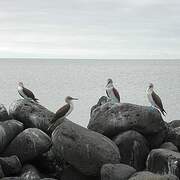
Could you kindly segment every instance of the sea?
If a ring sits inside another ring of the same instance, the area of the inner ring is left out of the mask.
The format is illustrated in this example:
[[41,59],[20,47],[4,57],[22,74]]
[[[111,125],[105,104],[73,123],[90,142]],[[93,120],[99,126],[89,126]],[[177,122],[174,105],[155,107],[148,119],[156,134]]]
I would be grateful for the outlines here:
[[153,83],[155,92],[161,97],[164,107],[167,113],[166,117],[163,117],[165,121],[180,120],[180,60],[91,60],[83,59],[79,60],[75,59],[74,60],[56,59],[0,59],[0,103],[5,105],[8,110],[10,105],[14,101],[21,98],[17,91],[17,86],[19,81],[23,82],[25,87],[33,91],[36,97],[39,99],[40,103],[51,111],[56,112],[59,108],[65,104],[64,100],[67,95],[80,99],[74,103],[74,111],[67,117],[72,121],[82,126],[87,127],[90,117],[90,110],[93,105],[95,105],[100,97],[106,95],[105,90],[106,83],[108,78],[112,78],[114,82],[114,85],[119,92],[121,97],[121,102],[126,103],[131,103],[141,105],[150,106],[147,98],[146,91],[149,83]]

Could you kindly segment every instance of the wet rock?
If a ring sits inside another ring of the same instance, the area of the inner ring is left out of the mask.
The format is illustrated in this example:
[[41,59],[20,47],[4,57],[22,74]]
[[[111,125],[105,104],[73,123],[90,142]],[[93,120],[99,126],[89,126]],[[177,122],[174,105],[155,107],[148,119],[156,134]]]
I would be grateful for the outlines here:
[[67,162],[73,166],[82,173],[86,175],[93,175],[95,176],[99,174],[101,166],[106,163],[119,163],[120,161],[120,156],[119,151],[117,147],[111,140],[104,136],[98,133],[89,130],[74,123],[70,121],[66,120],[60,125],[55,129],[52,135],[53,147],[53,149],[57,157],[61,162],[62,158]]
[[61,178],[61,180],[93,180],[91,179],[95,180],[97,178],[93,177],[90,177],[86,176],[79,172],[75,169],[72,167],[67,167],[69,168],[65,168],[63,171]]
[[20,161],[18,157],[14,155],[13,156],[7,157],[1,157],[0,160],[0,164],[2,168],[5,175],[6,176],[14,175],[19,173],[21,170],[22,166]]
[[48,135],[47,135],[42,131],[40,129],[34,128],[29,128],[20,133],[8,146],[3,154],[5,156],[17,155],[21,162],[23,163],[27,161],[31,160],[42,153],[44,153],[48,151],[50,149],[51,145],[51,140]]
[[155,174],[151,172],[147,171],[141,171],[143,172],[138,172],[131,176],[133,177],[129,178],[129,180],[179,180],[179,178],[175,176],[170,174],[164,175]]
[[174,120],[168,123],[168,124],[171,128],[175,128],[180,127],[180,120]]
[[142,106],[133,104],[125,103],[118,103],[112,104],[111,102],[107,102],[93,110],[90,121],[88,125],[88,128],[94,131],[98,132],[107,136],[110,137],[117,135],[121,132],[124,131],[132,129],[137,131],[145,135],[151,135],[157,133],[166,128],[165,123],[162,118],[160,113],[157,109],[146,106]]
[[171,142],[178,147],[179,150],[180,148],[180,127],[176,127],[178,128],[170,129],[170,130],[167,136],[166,142],[167,141]]
[[4,173],[1,165],[0,166],[0,178],[3,178],[4,177]]
[[132,167],[128,165],[124,164],[106,164],[102,166],[101,171],[101,180],[128,180],[129,177],[136,172],[136,171],[137,170]]
[[178,152],[178,148],[171,142],[167,142],[163,143],[160,147],[160,148],[165,149],[171,150],[177,152]]
[[0,104],[0,122],[1,122],[5,121],[9,119],[9,116],[7,110],[3,104]]
[[146,164],[147,166],[147,170],[148,170],[155,173],[164,174],[172,174],[178,176],[176,177],[180,177],[180,153],[175,152],[170,150],[164,149],[154,149],[149,153]]
[[139,170],[143,170],[145,167],[145,162],[149,152],[148,143],[146,139],[139,133],[133,130],[129,130],[129,131],[124,132],[113,138],[114,143],[115,142],[119,149],[121,157],[121,162],[129,165],[133,167],[139,171]]
[[3,151],[10,142],[13,139],[22,131],[23,131],[24,128],[22,123],[18,121],[14,120],[7,120],[7,121],[0,123],[0,154]]
[[10,116],[20,121],[24,124],[26,128],[36,128],[40,129],[46,133],[49,126],[49,122],[52,118],[54,115],[54,113],[53,113],[44,107],[37,103],[32,102],[24,99],[19,99],[21,100],[14,101],[10,106],[9,110]]
[[38,171],[35,167],[29,164],[28,164],[24,166],[23,166],[21,174],[21,178],[24,180],[40,180],[41,179]]

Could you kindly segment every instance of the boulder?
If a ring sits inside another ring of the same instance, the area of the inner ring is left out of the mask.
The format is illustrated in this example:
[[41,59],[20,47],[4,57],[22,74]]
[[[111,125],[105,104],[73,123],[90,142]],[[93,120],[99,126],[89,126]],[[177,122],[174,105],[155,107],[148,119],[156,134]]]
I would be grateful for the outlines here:
[[168,124],[171,128],[175,128],[180,127],[180,120],[174,120],[168,123]]
[[175,152],[170,150],[164,149],[154,149],[149,153],[146,164],[147,166],[147,170],[148,170],[155,173],[164,174],[172,174],[178,176],[176,177],[180,177],[180,153]]
[[18,156],[18,157],[22,163],[31,160],[41,154],[46,152],[50,149],[51,145],[51,140],[48,135],[47,135],[42,131],[40,129],[34,128],[31,128],[27,129],[22,132],[17,136],[13,140],[8,146],[3,154],[5,156],[9,156],[14,155]]
[[0,178],[3,178],[4,177],[4,173],[1,165],[0,166]]
[[179,180],[179,178],[175,176],[170,174],[164,175],[155,174],[151,172],[147,171],[141,171],[143,172],[139,172],[135,173],[132,177],[131,175],[131,179],[130,177],[129,180]]
[[137,170],[143,170],[145,167],[145,162],[147,158],[149,152],[148,143],[146,139],[139,133],[133,130],[129,130],[120,134],[114,138],[113,139],[113,140],[118,147],[120,152],[121,158],[121,162],[129,165],[133,167]]
[[43,178],[40,180],[56,180],[58,179],[50,178]]
[[136,172],[136,171],[137,170],[132,167],[128,165],[124,164],[106,164],[102,166],[101,171],[101,180],[128,180],[129,177]]
[[24,128],[22,123],[18,121],[14,120],[7,120],[7,121],[0,123],[0,154],[3,151],[10,142],[13,139],[22,131],[23,131]]
[[13,156],[7,157],[1,157],[0,160],[0,164],[2,168],[5,175],[6,176],[14,175],[19,173],[21,170],[22,166],[20,161],[18,157],[14,155]]
[[61,180],[93,180],[91,179],[95,180],[96,179],[95,177],[87,176],[84,175],[72,167],[71,166],[66,168],[63,170],[63,172],[61,178]]
[[170,129],[168,134],[166,140],[167,141],[171,142],[178,147],[179,150],[180,148],[180,127],[176,127],[178,128]]
[[171,142],[167,142],[163,143],[160,147],[160,148],[165,149],[167,149],[173,151],[178,152],[178,148]]
[[111,140],[101,134],[94,132],[74,123],[70,121],[66,120],[53,131],[52,136],[53,146],[53,150],[56,155],[57,159],[62,160],[62,158],[67,162],[73,166],[82,173],[86,175],[91,175],[95,176],[99,174],[100,173],[100,169],[103,164],[110,163],[119,163],[120,161],[120,156],[118,148]]
[[160,113],[157,109],[151,107],[132,104],[126,103],[114,103],[108,102],[94,109],[91,115],[90,121],[88,125],[88,129],[98,132],[107,136],[110,137],[117,135],[121,132],[124,131],[132,129],[137,131],[145,135],[151,135],[159,132],[166,128],[165,122],[163,120]]
[[22,169],[21,176],[20,177],[24,180],[40,180],[41,179],[38,171],[35,167],[29,164],[25,164],[27,165],[24,165]]
[[9,112],[10,116],[20,121],[24,124],[26,128],[36,128],[40,129],[46,133],[49,126],[49,122],[52,118],[54,115],[54,113],[53,113],[44,107],[37,103],[32,102],[28,100],[22,99],[15,101],[10,105]]
[[57,162],[56,158],[54,154],[51,149],[48,152],[41,154],[34,159],[31,163],[42,173],[48,174],[48,177],[52,177],[55,178],[60,177],[60,176],[62,173],[62,163]]
[[0,122],[1,122],[5,121],[9,119],[9,116],[7,110],[3,104],[0,104]]
[[20,177],[3,177],[5,178],[1,178],[1,180],[26,180],[28,179],[23,179]]

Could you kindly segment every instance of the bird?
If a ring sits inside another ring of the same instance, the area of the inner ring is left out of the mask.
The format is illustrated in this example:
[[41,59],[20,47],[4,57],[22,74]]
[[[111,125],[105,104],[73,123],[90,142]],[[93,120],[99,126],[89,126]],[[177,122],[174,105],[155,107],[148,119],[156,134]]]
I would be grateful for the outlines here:
[[167,114],[163,107],[163,106],[162,102],[160,98],[154,91],[154,85],[151,83],[150,83],[148,88],[147,91],[147,95],[148,99],[152,106],[160,110],[160,111],[165,117],[165,112]]
[[119,93],[115,87],[114,88],[112,79],[109,78],[107,81],[106,89],[106,93],[109,98],[114,102],[116,103],[120,103],[120,97]]
[[61,120],[68,116],[72,111],[74,109],[73,102],[71,101],[75,100],[79,100],[76,98],[74,98],[70,96],[67,96],[65,99],[66,104],[63,106],[58,110],[57,110],[55,114],[50,122],[50,127],[49,125],[48,130],[50,130],[56,122],[57,120]]
[[37,97],[36,99],[35,96],[32,91],[28,90],[30,89],[25,88],[23,82],[19,82],[18,85],[18,92],[20,95],[21,96],[25,99],[35,102],[39,102],[38,101]]

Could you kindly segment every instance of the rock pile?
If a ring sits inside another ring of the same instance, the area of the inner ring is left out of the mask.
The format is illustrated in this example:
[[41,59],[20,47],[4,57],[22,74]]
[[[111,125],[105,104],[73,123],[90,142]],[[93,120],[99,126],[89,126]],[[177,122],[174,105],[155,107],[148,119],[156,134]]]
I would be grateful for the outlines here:
[[46,180],[60,179],[59,180],[144,180],[178,180],[180,177],[180,125],[178,120],[168,123],[164,122],[159,111],[150,107],[126,103],[114,104],[108,101],[106,97],[101,97],[97,104],[92,107],[90,120],[87,129],[66,119],[54,129],[52,133],[47,130],[54,113],[39,104],[24,100],[18,100],[12,103],[9,109],[9,114],[3,105],[0,106],[0,178],[3,180],[28,180],[30,179],[37,180],[41,179]]

